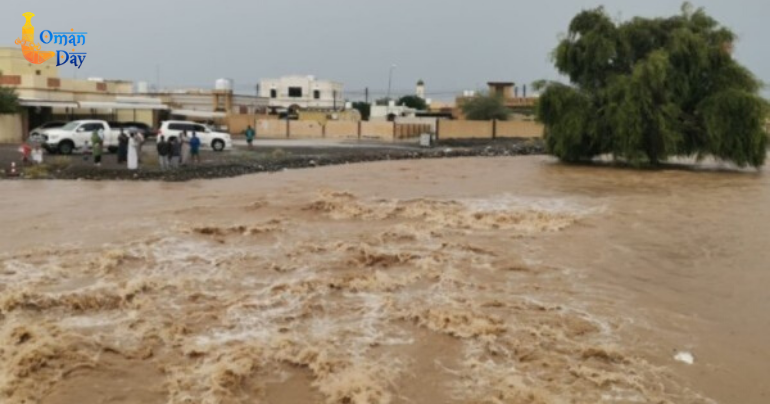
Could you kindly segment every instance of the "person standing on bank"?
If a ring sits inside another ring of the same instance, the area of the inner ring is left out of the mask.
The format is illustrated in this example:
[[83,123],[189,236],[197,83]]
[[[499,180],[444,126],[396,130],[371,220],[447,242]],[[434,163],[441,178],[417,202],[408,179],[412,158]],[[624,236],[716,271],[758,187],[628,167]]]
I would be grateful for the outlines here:
[[245,132],[246,139],[249,147],[250,148],[252,147],[253,141],[255,137],[255,130],[249,125]]
[[101,165],[102,149],[103,143],[103,139],[100,135],[99,131],[93,131],[91,137],[92,149],[92,153],[94,160],[95,166],[100,167]]
[[127,159],[129,138],[125,133],[123,129],[121,129],[120,134],[118,138],[118,153],[117,158],[119,164],[126,163]]
[[143,135],[140,133],[135,131],[131,133],[134,138],[136,144],[137,162],[141,164],[142,149],[145,139]]
[[181,165],[185,165],[189,162],[190,156],[190,139],[186,131],[181,134]]
[[160,166],[161,170],[167,170],[169,167],[169,156],[170,150],[169,143],[166,141],[164,136],[161,136],[157,144],[157,149],[159,161]]
[[181,143],[176,137],[172,137],[169,141],[169,149],[170,165],[171,169],[179,167],[179,161],[181,157]]
[[199,139],[194,131],[190,140],[190,150],[192,161],[197,162],[195,163],[200,163],[200,148],[201,144],[200,137]]
[[137,142],[135,133],[131,133],[129,138],[127,158],[127,165],[129,170],[138,170],[138,154],[137,150],[138,150]]

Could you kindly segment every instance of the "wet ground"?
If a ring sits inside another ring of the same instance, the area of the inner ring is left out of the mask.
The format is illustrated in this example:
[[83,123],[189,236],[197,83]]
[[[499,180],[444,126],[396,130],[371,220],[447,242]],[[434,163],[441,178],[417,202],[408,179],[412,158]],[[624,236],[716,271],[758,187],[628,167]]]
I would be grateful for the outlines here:
[[[94,167],[92,156],[86,155],[65,156],[46,154],[42,168],[22,164],[17,145],[0,145],[0,178],[54,179],[129,180],[150,180],[185,181],[194,179],[230,177],[252,173],[280,171],[290,169],[386,160],[483,156],[535,155],[543,153],[542,141],[530,139],[500,139],[492,140],[444,141],[432,148],[422,148],[414,142],[396,143],[384,143],[349,141],[311,140],[258,140],[250,149],[244,141],[235,140],[233,150],[220,153],[203,150],[200,164],[190,164],[175,170],[159,170],[154,142],[146,144],[142,153],[143,161],[139,171],[130,171],[122,164],[118,164],[116,154],[104,154],[101,167]],[[18,178],[10,175],[11,161],[17,163]]]

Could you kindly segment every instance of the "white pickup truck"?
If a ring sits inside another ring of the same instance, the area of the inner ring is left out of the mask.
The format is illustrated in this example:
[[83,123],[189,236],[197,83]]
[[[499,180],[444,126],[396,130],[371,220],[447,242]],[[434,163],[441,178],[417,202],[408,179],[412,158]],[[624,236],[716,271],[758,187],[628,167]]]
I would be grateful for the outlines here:
[[79,120],[70,122],[60,128],[47,130],[44,135],[45,136],[43,146],[50,152],[57,152],[65,155],[70,154],[74,151],[87,149],[91,144],[91,136],[94,131],[104,130],[104,141],[103,148],[105,151],[117,148],[118,142],[119,131],[112,130],[106,121],[96,120]]

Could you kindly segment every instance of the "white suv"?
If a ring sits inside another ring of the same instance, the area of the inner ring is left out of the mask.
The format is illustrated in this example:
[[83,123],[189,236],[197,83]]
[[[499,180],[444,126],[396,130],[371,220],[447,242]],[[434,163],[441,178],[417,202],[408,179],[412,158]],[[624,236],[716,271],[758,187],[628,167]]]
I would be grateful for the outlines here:
[[207,126],[197,123],[189,121],[163,121],[158,134],[158,140],[162,135],[167,141],[173,138],[178,138],[183,131],[186,131],[188,137],[192,137],[193,131],[201,141],[201,148],[210,148],[216,151],[228,150],[232,148],[232,140],[230,134],[220,132],[216,132]]

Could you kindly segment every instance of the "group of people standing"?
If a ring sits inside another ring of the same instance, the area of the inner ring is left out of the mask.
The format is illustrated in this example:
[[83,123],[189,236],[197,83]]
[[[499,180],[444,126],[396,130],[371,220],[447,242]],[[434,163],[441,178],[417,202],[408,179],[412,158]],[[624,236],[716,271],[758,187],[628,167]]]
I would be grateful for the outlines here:
[[[128,168],[133,170],[138,169],[141,153],[141,148],[145,140],[142,134],[137,132],[133,132],[128,135],[121,129],[118,139],[118,163],[127,163]],[[104,129],[92,132],[90,143],[90,151],[93,157],[95,166],[101,166],[102,156],[104,152],[104,144],[105,140]]]
[[156,148],[158,155],[160,167],[163,171],[170,168],[177,168],[191,161],[198,163],[200,160],[200,150],[201,142],[194,131],[189,137],[185,130],[179,135],[179,139],[172,137],[167,141],[163,135],[159,137]]
[[121,129],[120,135],[118,137],[118,164],[127,163],[128,169],[133,170],[138,169],[141,158],[141,150],[145,140],[144,136],[141,133],[133,132],[128,135]]
[[[190,137],[185,130],[178,137],[172,137],[166,140],[165,136],[159,136],[156,147],[158,155],[160,168],[164,170],[171,168],[177,168],[190,162],[200,162],[200,153],[201,141],[194,131]],[[119,164],[127,164],[128,170],[137,170],[141,161],[141,152],[145,139],[141,133],[135,132],[127,134],[121,129],[118,141],[117,159]],[[101,130],[92,132],[91,141],[91,151],[96,167],[101,166],[104,143],[104,132]]]

